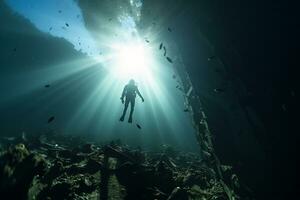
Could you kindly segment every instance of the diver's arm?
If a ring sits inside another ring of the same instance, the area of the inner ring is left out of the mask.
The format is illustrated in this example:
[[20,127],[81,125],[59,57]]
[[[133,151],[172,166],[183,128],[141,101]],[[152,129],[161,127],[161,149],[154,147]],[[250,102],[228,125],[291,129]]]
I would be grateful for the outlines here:
[[138,95],[142,100],[142,102],[144,102],[144,98],[143,97],[139,91],[137,87],[136,86],[136,91]]
[[122,102],[124,102],[124,98],[127,90],[127,85],[126,85],[123,90],[122,94],[120,98]]

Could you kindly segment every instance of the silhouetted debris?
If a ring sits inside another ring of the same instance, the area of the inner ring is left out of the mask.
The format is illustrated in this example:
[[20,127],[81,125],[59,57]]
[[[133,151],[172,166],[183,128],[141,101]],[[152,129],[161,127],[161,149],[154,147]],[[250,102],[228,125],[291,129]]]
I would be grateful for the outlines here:
[[43,87],[48,88],[50,87],[50,84],[47,84]]
[[136,124],[137,128],[140,129],[141,129],[141,126],[138,124]]
[[50,122],[54,121],[55,117],[54,116],[50,116],[52,117],[48,118],[48,123],[52,123]]
[[64,24],[68,27],[69,27],[69,24],[67,23]]
[[209,58],[208,56],[208,61],[210,61],[216,58],[216,56],[210,56]]
[[166,57],[166,59],[169,61],[167,62],[173,63],[172,59],[170,57]]
[[159,46],[159,50],[161,50],[163,46],[163,44],[162,42]]
[[169,26],[168,28],[168,31],[171,32],[172,32],[172,30]]
[[228,199],[226,191],[236,199],[246,199],[247,195],[243,195],[240,191],[248,190],[238,179],[231,166],[221,165],[221,169],[224,173],[224,181],[218,178],[214,169],[209,163],[204,162],[202,157],[194,153],[182,152],[169,145],[163,145],[161,150],[153,152],[149,151],[145,152],[140,148],[134,149],[122,144],[121,141],[114,141],[107,145],[102,145],[87,143],[81,138],[51,132],[37,136],[26,136],[26,145],[14,139],[10,140],[10,146],[0,151],[0,193],[13,199],[35,199],[39,200],[46,199],[97,199],[107,191],[111,194],[119,195],[113,199],[142,199],[177,200],[200,199]]
[[214,91],[216,93],[221,93],[225,92],[225,90],[221,88],[215,88]]

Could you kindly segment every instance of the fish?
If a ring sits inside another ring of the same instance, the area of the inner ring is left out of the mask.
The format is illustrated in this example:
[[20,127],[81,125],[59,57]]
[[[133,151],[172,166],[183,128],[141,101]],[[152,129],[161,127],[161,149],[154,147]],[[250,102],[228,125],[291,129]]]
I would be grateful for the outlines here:
[[172,32],[172,30],[169,26],[168,28],[168,31],[171,32]]
[[210,56],[209,58],[208,56],[208,61],[214,60],[213,59],[217,56]]
[[225,90],[221,88],[216,88],[215,87],[214,92],[219,93],[225,92]]
[[52,117],[48,118],[48,123],[52,123],[50,122],[54,121],[55,117],[54,116],[50,116]]
[[138,124],[136,124],[137,128],[140,129],[141,129],[141,126]]
[[164,56],[166,56],[167,50],[166,52],[166,48],[167,47],[163,46],[164,52]]
[[161,50],[163,46],[163,43],[161,43],[159,47],[159,50]]
[[64,24],[68,27],[69,27],[69,24],[67,23]]
[[43,87],[48,88],[50,87],[50,84],[47,84]]
[[172,59],[168,57],[165,58],[171,63],[173,63]]

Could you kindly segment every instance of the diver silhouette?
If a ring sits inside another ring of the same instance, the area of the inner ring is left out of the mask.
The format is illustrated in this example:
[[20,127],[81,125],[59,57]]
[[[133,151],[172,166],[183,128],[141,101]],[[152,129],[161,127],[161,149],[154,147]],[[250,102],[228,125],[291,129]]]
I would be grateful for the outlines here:
[[137,86],[135,85],[135,81],[132,79],[131,79],[128,84],[126,84],[123,90],[122,95],[120,99],[121,99],[122,104],[124,104],[124,97],[126,97],[125,99],[125,103],[123,113],[120,119],[120,121],[124,121],[124,116],[125,118],[126,113],[129,103],[131,104],[131,108],[130,113],[128,120],[129,123],[132,123],[132,117],[134,109],[135,103],[136,93],[141,99],[143,103],[144,101],[144,99],[140,93]]

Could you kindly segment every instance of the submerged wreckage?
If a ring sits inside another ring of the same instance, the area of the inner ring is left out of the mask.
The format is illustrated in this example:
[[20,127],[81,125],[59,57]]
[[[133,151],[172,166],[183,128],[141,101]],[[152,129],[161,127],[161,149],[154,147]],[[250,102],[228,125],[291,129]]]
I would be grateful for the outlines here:
[[[164,146],[160,152],[146,152],[139,149],[132,149],[118,141],[114,141],[106,145],[90,144],[79,138],[60,135],[43,136],[41,137],[22,137],[18,139],[11,139],[7,148],[3,140],[0,158],[0,193],[12,199],[131,199],[183,200],[194,199],[244,199],[241,186],[237,177],[230,166],[221,166],[215,169],[216,161],[207,155],[201,158],[197,154],[178,152],[169,146]],[[221,171],[223,176],[221,177],[217,170]]]

